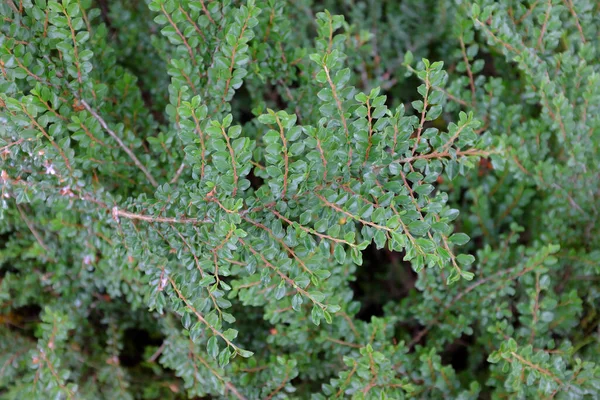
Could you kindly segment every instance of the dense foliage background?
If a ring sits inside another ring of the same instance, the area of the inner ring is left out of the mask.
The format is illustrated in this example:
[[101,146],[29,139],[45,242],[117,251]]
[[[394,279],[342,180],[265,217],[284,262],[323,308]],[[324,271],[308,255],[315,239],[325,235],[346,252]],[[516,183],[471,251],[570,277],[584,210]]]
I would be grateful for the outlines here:
[[0,289],[0,398],[5,399],[135,399],[232,398],[242,399],[565,398],[600,398],[600,233],[599,214],[600,74],[600,3],[593,0],[398,0],[251,1],[169,0],[3,0],[0,4],[0,144],[1,148]]

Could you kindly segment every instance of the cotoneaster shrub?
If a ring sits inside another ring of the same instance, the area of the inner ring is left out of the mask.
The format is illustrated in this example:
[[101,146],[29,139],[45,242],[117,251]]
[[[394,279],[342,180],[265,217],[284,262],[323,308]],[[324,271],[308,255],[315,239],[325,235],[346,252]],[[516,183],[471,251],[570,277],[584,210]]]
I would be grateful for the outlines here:
[[599,268],[600,19],[600,3],[590,0],[506,1],[275,1],[154,0],[150,1],[6,0],[1,3],[0,58],[1,193],[0,298],[0,394],[3,399],[157,399],[193,398],[254,399],[552,398],[591,399],[600,397]]

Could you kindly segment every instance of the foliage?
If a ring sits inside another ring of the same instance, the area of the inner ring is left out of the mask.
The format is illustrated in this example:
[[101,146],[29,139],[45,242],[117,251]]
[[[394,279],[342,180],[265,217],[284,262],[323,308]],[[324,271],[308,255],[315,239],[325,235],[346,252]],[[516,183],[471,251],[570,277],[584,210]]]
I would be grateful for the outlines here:
[[67,0],[6,0],[0,5],[3,21],[0,36],[1,247],[0,252],[0,392],[5,399],[99,399],[236,398],[240,399],[411,398],[599,398],[600,225],[598,221],[600,120],[600,3],[589,0],[507,1],[478,0],[376,1],[177,0],[117,1]]

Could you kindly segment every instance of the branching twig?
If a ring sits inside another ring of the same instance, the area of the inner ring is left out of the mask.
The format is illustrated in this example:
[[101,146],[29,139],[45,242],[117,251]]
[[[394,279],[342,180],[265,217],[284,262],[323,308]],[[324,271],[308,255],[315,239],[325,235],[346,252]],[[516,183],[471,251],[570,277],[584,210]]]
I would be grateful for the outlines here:
[[131,150],[119,137],[113,130],[109,128],[107,124],[104,120],[96,111],[92,109],[86,101],[80,98],[81,105],[99,122],[102,127],[119,145],[127,154],[135,164],[144,174],[153,186],[157,188],[158,184],[154,178],[146,168]]

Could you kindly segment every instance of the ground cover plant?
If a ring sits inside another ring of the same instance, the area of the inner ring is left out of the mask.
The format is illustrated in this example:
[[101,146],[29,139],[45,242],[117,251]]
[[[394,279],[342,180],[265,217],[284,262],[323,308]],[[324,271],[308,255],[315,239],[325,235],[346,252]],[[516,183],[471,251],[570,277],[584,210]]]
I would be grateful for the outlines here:
[[503,1],[481,0],[290,0],[113,0],[3,0],[0,34],[0,398],[5,399],[504,399],[591,399],[600,397],[600,233],[599,214],[600,74],[600,3],[592,0]]

